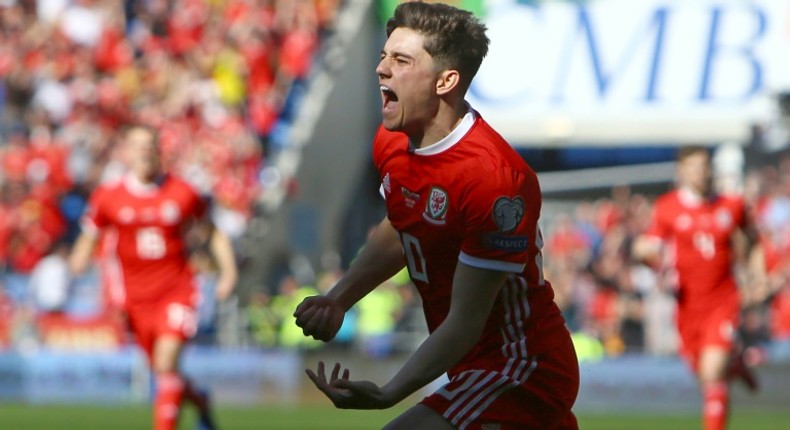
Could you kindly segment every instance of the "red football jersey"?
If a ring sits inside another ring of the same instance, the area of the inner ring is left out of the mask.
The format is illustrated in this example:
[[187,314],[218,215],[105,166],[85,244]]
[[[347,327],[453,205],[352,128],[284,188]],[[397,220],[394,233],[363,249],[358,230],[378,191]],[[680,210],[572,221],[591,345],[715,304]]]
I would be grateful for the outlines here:
[[686,307],[707,307],[737,298],[737,290],[733,275],[733,247],[731,241],[733,233],[747,224],[746,210],[742,199],[732,196],[716,196],[709,199],[703,199],[684,190],[676,190],[665,194],[656,201],[652,220],[646,234],[660,239],[674,247],[675,263],[679,285],[679,305]]
[[158,184],[149,186],[141,184],[131,177],[126,177],[119,181],[98,187],[92,195],[83,221],[83,229],[96,230],[113,227],[117,233],[115,245],[128,303],[154,301],[163,295],[182,291],[189,295],[194,287],[194,274],[189,264],[183,236],[188,223],[204,214],[205,204],[202,198],[184,181],[172,176],[164,176]]
[[542,238],[538,223],[542,200],[536,174],[499,134],[490,127],[476,112],[470,111],[455,130],[442,140],[426,148],[412,148],[406,134],[379,129],[374,142],[374,161],[382,178],[381,190],[386,200],[388,218],[402,240],[410,275],[421,296],[429,330],[434,331],[448,314],[455,270],[459,261],[471,266],[502,271],[511,273],[496,302],[480,339],[470,352],[448,373],[452,375],[484,361],[484,366],[495,367],[506,374],[526,371],[523,365],[527,357],[554,348],[567,333],[551,287],[542,277]]

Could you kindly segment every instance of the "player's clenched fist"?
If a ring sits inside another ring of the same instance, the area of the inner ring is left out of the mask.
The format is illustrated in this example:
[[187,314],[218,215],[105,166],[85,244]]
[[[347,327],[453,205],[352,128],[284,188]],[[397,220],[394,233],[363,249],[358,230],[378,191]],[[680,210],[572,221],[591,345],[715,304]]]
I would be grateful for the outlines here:
[[312,296],[304,299],[297,308],[294,314],[297,326],[301,327],[305,336],[311,336],[315,339],[325,341],[329,341],[333,339],[341,327],[344,318],[345,310],[333,299],[323,296]]

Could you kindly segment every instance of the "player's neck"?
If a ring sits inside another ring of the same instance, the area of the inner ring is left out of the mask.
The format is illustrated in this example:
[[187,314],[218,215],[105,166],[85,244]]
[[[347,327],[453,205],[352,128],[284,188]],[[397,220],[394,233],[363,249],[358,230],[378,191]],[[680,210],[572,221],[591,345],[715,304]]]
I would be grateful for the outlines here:
[[457,128],[471,107],[464,101],[457,103],[453,106],[442,103],[436,115],[420,133],[408,134],[413,147],[422,149],[429,147],[446,138],[451,132]]
[[125,182],[129,190],[135,193],[142,194],[150,193],[151,191],[156,189],[161,181],[160,179],[161,175],[155,175],[151,177],[143,176],[137,174],[131,171],[126,177]]
[[151,185],[155,184],[157,175],[148,176],[144,176],[135,174],[132,174],[133,179],[138,183],[144,185]]
[[461,119],[457,125],[444,137],[440,140],[431,145],[421,148],[416,148],[411,142],[410,152],[423,156],[439,154],[448,150],[463,140],[464,136],[466,136],[472,128],[474,126],[476,117],[474,111],[469,110]]

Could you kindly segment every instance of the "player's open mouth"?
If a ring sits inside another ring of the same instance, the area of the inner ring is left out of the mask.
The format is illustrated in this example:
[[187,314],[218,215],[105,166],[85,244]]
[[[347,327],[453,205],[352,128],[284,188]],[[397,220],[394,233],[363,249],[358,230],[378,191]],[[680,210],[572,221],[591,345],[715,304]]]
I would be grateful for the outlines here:
[[380,89],[382,96],[383,108],[385,109],[394,107],[392,105],[398,101],[397,95],[388,87],[384,85],[380,85]]

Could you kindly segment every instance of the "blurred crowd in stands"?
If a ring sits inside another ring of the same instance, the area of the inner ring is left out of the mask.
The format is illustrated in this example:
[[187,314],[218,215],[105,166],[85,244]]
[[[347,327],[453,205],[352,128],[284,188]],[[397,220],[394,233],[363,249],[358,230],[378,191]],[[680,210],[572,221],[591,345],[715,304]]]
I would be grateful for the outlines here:
[[[4,289],[0,289],[0,343],[10,343],[8,325],[20,314],[20,303],[33,303],[33,312],[63,309],[66,294],[50,281],[63,266],[62,255],[78,232],[79,219],[91,191],[97,184],[123,175],[123,160],[117,144],[118,130],[129,123],[143,123],[159,129],[164,168],[187,179],[213,202],[213,219],[230,237],[239,239],[254,212],[261,187],[260,174],[270,153],[286,143],[288,131],[318,46],[332,28],[341,0],[0,0],[0,265]],[[40,265],[48,280],[40,284],[51,292],[35,295],[31,281]],[[47,303],[34,303],[43,296]]]

